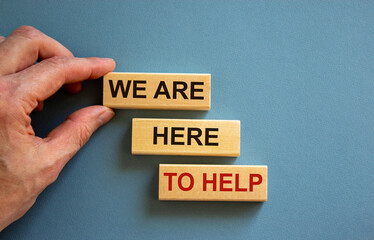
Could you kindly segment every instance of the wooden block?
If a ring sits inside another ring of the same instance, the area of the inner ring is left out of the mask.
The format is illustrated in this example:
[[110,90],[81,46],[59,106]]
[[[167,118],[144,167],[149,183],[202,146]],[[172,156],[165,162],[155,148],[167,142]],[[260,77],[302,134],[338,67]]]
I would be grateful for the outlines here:
[[132,154],[155,155],[179,155],[202,156],[227,156],[236,157],[240,155],[240,121],[224,120],[202,120],[170,119],[148,119],[134,118],[132,124]]
[[173,164],[159,164],[159,200],[175,200],[198,201],[256,201],[260,202],[267,201],[267,166],[244,166],[222,165],[195,165]]
[[112,72],[104,75],[103,98],[103,105],[113,108],[132,109],[153,109],[176,110],[210,110],[210,98],[211,94],[210,89],[210,74],[183,74],[161,73],[130,73]]

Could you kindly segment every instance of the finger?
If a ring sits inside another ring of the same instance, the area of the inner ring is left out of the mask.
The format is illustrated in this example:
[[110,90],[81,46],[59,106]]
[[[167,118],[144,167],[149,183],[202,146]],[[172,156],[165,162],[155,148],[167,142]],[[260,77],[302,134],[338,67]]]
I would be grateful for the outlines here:
[[65,84],[63,87],[63,89],[67,92],[71,94],[75,94],[80,92],[82,89],[82,83],[78,82],[79,83],[75,83]]
[[4,41],[6,38],[2,36],[0,36],[0,43]]
[[113,71],[115,67],[115,63],[113,59],[99,58],[80,58],[58,57],[54,57],[43,61],[28,68],[17,74],[22,95],[25,105],[24,104],[25,109],[29,114],[36,106],[36,101],[43,101],[52,95],[65,84],[80,82],[87,79],[96,79],[111,71]]
[[65,121],[51,132],[48,135],[45,139],[48,145],[48,151],[53,153],[57,157],[57,161],[61,164],[61,169],[69,160],[89,139],[92,134],[101,126],[106,123],[114,116],[114,112],[109,108],[102,106],[91,106],[79,110],[70,115]]
[[5,75],[14,73],[22,70],[34,64],[38,58],[45,59],[56,56],[65,56],[72,57],[73,55],[70,51],[58,42],[30,26],[22,26],[16,30],[1,43],[0,48],[0,75]]

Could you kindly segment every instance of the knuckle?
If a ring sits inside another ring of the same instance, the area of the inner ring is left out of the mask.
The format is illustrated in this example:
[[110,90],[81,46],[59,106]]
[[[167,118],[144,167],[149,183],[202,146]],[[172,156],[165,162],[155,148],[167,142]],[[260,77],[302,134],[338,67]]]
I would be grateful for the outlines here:
[[43,176],[40,186],[40,188],[44,188],[56,181],[58,177],[61,170],[61,167],[59,163],[57,162],[49,164],[44,168],[43,173],[44,178]]
[[78,149],[82,148],[89,139],[92,133],[92,131],[88,123],[84,121],[81,121],[73,119],[70,115],[67,119],[67,121],[70,121],[74,124],[79,125],[77,132],[75,136],[75,140],[74,138],[73,141],[76,142]]
[[11,83],[13,82],[8,81],[5,79],[0,79],[0,105],[2,106],[0,110],[3,110],[8,109],[4,107],[7,106],[8,106],[10,98],[11,99],[12,99],[15,92],[15,88],[14,84]]
[[0,97],[4,94],[6,94],[10,92],[11,91],[11,87],[9,83],[9,82],[4,79],[0,79]]
[[37,29],[29,25],[23,25],[21,26],[15,30],[24,31],[32,31],[37,30]]
[[48,68],[49,67],[56,70],[57,71],[62,74],[66,73],[65,72],[64,70],[67,63],[68,59],[67,57],[59,56],[56,56],[43,60],[44,64],[46,64]]
[[67,63],[67,58],[62,56],[55,56],[44,60],[44,62],[48,63],[49,64],[54,65],[58,67],[60,67]]
[[59,169],[58,171],[56,167],[52,167],[54,168],[50,169],[50,171],[48,175],[47,181],[47,185],[49,185],[55,182],[57,179],[59,175]]
[[28,39],[32,39],[39,38],[43,35],[42,34],[40,31],[33,27],[31,26],[25,25],[16,29],[15,32]]
[[78,142],[79,140],[79,146],[80,148],[83,147],[90,137],[91,135],[91,131],[87,124],[86,125],[85,123],[81,125],[79,132],[79,137]]

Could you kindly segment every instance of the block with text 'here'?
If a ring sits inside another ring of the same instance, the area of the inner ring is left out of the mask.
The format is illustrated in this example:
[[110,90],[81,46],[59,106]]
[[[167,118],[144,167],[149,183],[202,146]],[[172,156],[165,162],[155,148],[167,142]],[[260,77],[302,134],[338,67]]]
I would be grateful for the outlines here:
[[209,110],[211,99],[210,82],[211,74],[185,74],[163,73],[130,73],[112,72],[105,75],[103,79],[103,105],[113,108],[132,109],[148,109],[181,110]]
[[262,202],[267,201],[267,166],[244,166],[222,165],[203,165],[181,164],[159,164],[159,200],[174,200],[197,201],[253,201]]
[[240,121],[232,120],[207,120],[185,119],[156,119],[134,118],[132,124],[132,154],[151,155],[179,155],[202,156],[217,156],[236,157],[240,155]]

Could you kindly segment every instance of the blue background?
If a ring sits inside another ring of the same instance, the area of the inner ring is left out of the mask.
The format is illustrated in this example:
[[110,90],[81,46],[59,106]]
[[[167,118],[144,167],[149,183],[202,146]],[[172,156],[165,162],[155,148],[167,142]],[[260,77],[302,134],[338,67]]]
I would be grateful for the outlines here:
[[[16,28],[23,24],[32,25],[59,41],[80,57],[92,56],[111,57],[117,61],[116,71],[212,73],[212,107],[210,112],[118,110],[115,118],[95,134],[89,142],[67,165],[56,182],[44,191],[30,211],[21,219],[0,233],[0,239],[261,239],[374,239],[374,1],[132,1],[0,1],[0,34],[7,36]],[[194,118],[241,120],[241,155],[238,159],[228,158],[143,156],[131,156],[131,121],[133,117]],[[189,202],[161,202],[157,200],[159,163],[259,164],[268,166],[268,203]],[[74,96],[60,92],[47,101],[43,112],[32,115],[32,123],[39,136],[44,136],[76,109],[93,104],[101,104],[102,92],[102,80],[84,82],[84,92]]]

